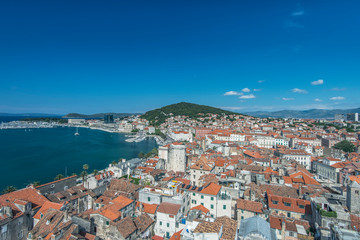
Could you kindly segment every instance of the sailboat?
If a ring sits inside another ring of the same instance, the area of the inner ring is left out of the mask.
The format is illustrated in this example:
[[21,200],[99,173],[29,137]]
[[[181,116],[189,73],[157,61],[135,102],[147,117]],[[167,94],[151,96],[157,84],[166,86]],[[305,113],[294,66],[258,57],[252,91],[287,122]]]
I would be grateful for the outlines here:
[[80,135],[78,131],[78,126],[76,129],[75,135],[74,133],[75,136],[79,136]]

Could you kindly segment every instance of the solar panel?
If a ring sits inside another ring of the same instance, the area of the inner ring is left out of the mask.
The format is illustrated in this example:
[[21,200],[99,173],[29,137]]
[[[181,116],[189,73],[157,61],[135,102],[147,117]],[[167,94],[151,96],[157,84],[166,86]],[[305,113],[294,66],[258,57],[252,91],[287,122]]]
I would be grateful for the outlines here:
[[195,190],[196,188],[196,186],[193,186],[191,190]]
[[189,189],[191,186],[191,185],[189,185],[185,187],[187,188],[185,189]]
[[184,182],[182,185],[182,188],[184,188],[186,184]]
[[201,187],[197,190],[200,191],[204,188],[202,187]]

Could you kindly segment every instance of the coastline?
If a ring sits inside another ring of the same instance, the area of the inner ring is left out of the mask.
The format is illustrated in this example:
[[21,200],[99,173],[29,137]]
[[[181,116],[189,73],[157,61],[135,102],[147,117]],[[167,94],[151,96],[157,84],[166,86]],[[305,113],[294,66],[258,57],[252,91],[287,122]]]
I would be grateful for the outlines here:
[[[154,140],[150,139],[135,144],[126,142],[126,137],[122,134],[107,134],[113,132],[105,131],[99,129],[90,129],[87,127],[83,127],[83,131],[79,129],[80,137],[74,136],[75,129],[63,127],[44,129],[36,129],[28,131],[21,129],[15,129],[12,131],[3,131],[0,135],[1,140],[4,144],[0,147],[0,158],[5,160],[2,166],[4,173],[0,178],[1,184],[0,191],[8,185],[12,185],[18,188],[24,187],[31,182],[39,181],[43,183],[52,180],[57,174],[70,175],[73,173],[81,173],[83,164],[89,164],[91,173],[95,169],[105,169],[112,161],[116,161],[122,158],[129,159],[136,158],[140,152],[149,152],[158,145]],[[90,131],[92,130],[100,130],[102,131]]]

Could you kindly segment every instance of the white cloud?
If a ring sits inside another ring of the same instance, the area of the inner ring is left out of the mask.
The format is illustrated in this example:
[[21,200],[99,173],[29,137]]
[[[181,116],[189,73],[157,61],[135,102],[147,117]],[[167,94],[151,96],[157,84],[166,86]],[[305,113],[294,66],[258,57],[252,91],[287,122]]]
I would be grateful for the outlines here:
[[243,95],[243,93],[241,92],[233,91],[229,91],[225,93],[224,96],[228,96],[235,95],[240,96],[238,95]]
[[335,97],[330,98],[330,100],[345,100],[345,97],[339,96]]
[[335,91],[343,91],[347,89],[345,88],[333,88],[330,90]]
[[248,88],[243,88],[242,91],[245,92],[249,92],[252,91]]
[[300,16],[304,15],[304,11],[300,9],[297,10],[290,15],[294,16]]
[[262,83],[266,81],[264,80],[258,80],[258,83]]
[[322,102],[322,100],[318,98],[314,99],[315,102]]
[[239,97],[239,99],[253,99],[257,97],[252,94],[248,94],[250,95],[244,95]]
[[297,93],[306,94],[307,92],[307,91],[302,89],[296,88],[295,88],[291,90],[292,92]]
[[287,98],[283,97],[282,100],[285,101],[290,101],[295,99],[293,98]]
[[263,90],[261,89],[253,89],[254,92],[257,92]]
[[319,79],[319,80],[311,82],[311,85],[321,85],[325,82],[321,79]]

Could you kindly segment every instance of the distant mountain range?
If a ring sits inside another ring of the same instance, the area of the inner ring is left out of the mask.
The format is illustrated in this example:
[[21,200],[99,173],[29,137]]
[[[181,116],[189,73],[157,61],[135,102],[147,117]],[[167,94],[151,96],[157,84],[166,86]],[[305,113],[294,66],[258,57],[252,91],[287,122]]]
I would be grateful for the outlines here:
[[279,118],[299,118],[320,119],[334,119],[334,114],[339,114],[356,113],[356,112],[360,113],[360,108],[357,108],[353,109],[335,109],[331,110],[317,109],[304,110],[300,111],[294,110],[286,110],[271,112],[262,111],[250,112],[244,113],[251,116],[252,116],[264,118],[268,117]]
[[209,106],[190,103],[184,102],[180,102],[180,103],[168,105],[161,108],[152,110],[145,113],[145,114],[141,116],[149,121],[153,124],[157,125],[162,123],[169,117],[171,112],[175,116],[182,115],[192,117],[198,117],[199,113],[205,114],[209,113],[214,114],[239,115],[241,114]]
[[140,115],[143,113],[101,113],[86,115],[87,114],[74,113],[70,113],[61,117],[66,118],[104,118],[104,115],[109,114],[113,115],[116,118],[131,116],[136,115]]

